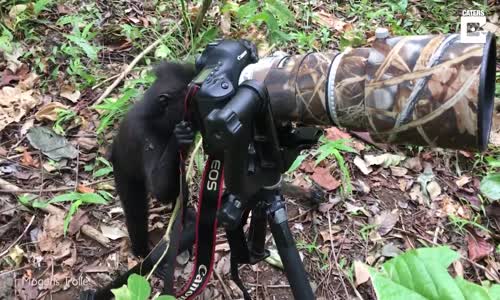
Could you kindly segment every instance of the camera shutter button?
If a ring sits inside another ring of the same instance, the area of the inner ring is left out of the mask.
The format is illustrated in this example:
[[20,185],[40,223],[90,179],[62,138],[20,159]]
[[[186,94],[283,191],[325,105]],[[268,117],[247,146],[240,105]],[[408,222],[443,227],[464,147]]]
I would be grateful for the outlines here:
[[224,81],[221,83],[222,90],[223,89],[228,89],[229,87],[229,86],[228,82]]

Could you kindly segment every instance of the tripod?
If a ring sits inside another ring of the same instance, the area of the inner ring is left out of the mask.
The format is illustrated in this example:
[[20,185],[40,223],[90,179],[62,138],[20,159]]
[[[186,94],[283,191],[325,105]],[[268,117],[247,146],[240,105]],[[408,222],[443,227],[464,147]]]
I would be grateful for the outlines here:
[[283,196],[277,187],[271,189],[263,189],[255,195],[255,207],[251,210],[252,214],[248,237],[248,242],[243,233],[243,226],[241,225],[235,230],[226,230],[227,236],[231,251],[231,277],[245,293],[246,290],[242,287],[241,281],[238,274],[238,264],[254,264],[266,258],[270,254],[265,248],[266,229],[268,222],[287,277],[295,299],[315,299],[292,235],[288,225],[288,219]]

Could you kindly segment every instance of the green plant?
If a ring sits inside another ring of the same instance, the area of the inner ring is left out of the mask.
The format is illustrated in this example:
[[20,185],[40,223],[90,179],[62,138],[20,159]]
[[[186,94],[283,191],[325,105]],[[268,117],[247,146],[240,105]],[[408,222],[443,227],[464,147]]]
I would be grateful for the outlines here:
[[64,234],[66,234],[69,224],[73,216],[78,210],[81,205],[88,204],[106,204],[109,198],[110,194],[105,192],[89,193],[71,192],[57,196],[46,202],[46,205],[56,203],[67,202],[71,202],[70,208],[64,220]]
[[57,203],[67,202],[71,202],[70,208],[64,220],[64,234],[66,235],[69,224],[73,216],[78,210],[81,205],[88,204],[106,204],[109,199],[112,199],[112,195],[110,193],[103,191],[99,191],[96,193],[88,193],[70,192],[65,194],[59,195],[46,202],[40,201],[37,195],[29,194],[23,194],[18,196],[18,201],[23,205],[27,207],[39,208],[43,208],[50,204]]
[[34,13],[36,16],[40,14],[41,12],[49,9],[50,5],[54,4],[53,3],[53,0],[39,0],[35,1],[33,8]]
[[297,247],[300,251],[302,249],[307,251],[310,254],[318,250],[318,246],[316,243],[316,237],[314,241],[310,243],[304,240],[299,240],[297,243]]
[[[148,300],[151,293],[151,288],[147,280],[143,277],[137,274],[133,274],[128,277],[127,285],[123,285],[122,287],[116,289],[112,289],[112,292],[117,300]],[[163,295],[154,299],[161,300],[175,300],[175,296]]]
[[76,118],[77,116],[76,112],[73,111],[69,109],[57,108],[59,109],[56,109],[57,114],[57,118],[53,126],[53,130],[58,134],[63,135],[65,135],[65,131],[63,127],[63,124],[70,122]]
[[452,263],[460,258],[459,254],[446,246],[443,247],[427,248],[422,248],[408,251],[384,263],[381,268],[369,268],[370,275],[378,300],[415,299],[430,299],[434,300],[443,299],[479,300],[500,299],[500,285],[496,284],[481,286],[470,282],[459,276],[452,278],[447,269]]
[[315,154],[316,158],[315,164],[317,165],[321,162],[328,157],[333,156],[337,162],[341,172],[342,178],[342,191],[345,196],[350,195],[352,191],[352,186],[351,182],[350,173],[343,156],[341,152],[357,153],[357,151],[348,145],[351,139],[340,139],[333,141],[326,138],[322,136],[319,141],[320,141],[321,145],[317,150]]
[[262,24],[266,25],[268,35],[271,41],[277,43],[290,40],[289,35],[284,32],[294,20],[294,14],[283,1],[275,0],[265,0],[263,1],[251,0],[245,4],[240,6],[236,3],[230,2],[224,6],[223,11],[233,11],[236,15],[237,19],[245,26],[252,24],[259,26]]
[[113,124],[113,122],[119,120],[125,113],[127,111],[130,104],[130,100],[138,95],[138,91],[135,89],[127,89],[116,101],[112,98],[108,98],[104,99],[103,104],[98,105],[94,106],[94,109],[102,110],[101,115],[100,123],[97,129],[97,134],[103,133],[106,128]]
[[483,158],[486,165],[486,176],[482,178],[480,185],[480,189],[481,193],[487,197],[492,200],[500,200],[500,172],[496,171],[500,168],[500,156],[488,156]]
[[84,170],[87,172],[91,172],[93,178],[97,178],[105,176],[113,172],[113,168],[110,162],[103,157],[97,157],[94,163],[85,165]]
[[97,169],[94,169],[93,176],[95,178],[105,176],[113,172],[113,168],[110,162],[104,158],[102,157],[98,157],[96,160],[97,165],[102,165],[104,166]]
[[146,86],[150,86],[154,82],[155,78],[154,74],[151,72],[147,72],[142,77],[133,80],[127,81],[121,91],[121,95],[118,99],[110,98],[103,99],[103,103],[95,106],[92,108],[98,110],[101,116],[99,125],[97,129],[97,133],[100,134],[104,132],[107,127],[111,126],[115,122],[120,120],[123,115],[127,112],[133,99],[139,95],[139,87],[143,85]]
[[30,194],[22,194],[17,196],[18,200],[22,205],[23,205],[27,207],[40,208],[44,207],[46,206],[46,202],[45,202],[38,200],[38,195]]
[[0,35],[0,51],[9,54],[13,53],[12,52],[14,47],[13,42],[14,44],[13,39],[14,39],[13,35],[8,28],[0,23],[1,34]]
[[476,227],[477,228],[484,231],[489,232],[487,228],[483,226],[478,223],[480,221],[480,217],[479,215],[475,215],[472,220],[467,220],[454,215],[448,215],[449,221],[450,219],[450,224],[451,224],[456,227],[459,233],[464,234],[466,231],[465,227],[468,226]]
[[371,232],[375,229],[376,229],[377,225],[375,224],[366,224],[360,229],[360,233],[362,238],[364,241],[368,241],[369,236]]
[[318,236],[316,235],[313,241],[311,242],[310,243],[304,240],[299,240],[297,243],[297,249],[301,250],[305,250],[310,254],[316,254],[316,255],[319,259],[319,267],[321,270],[325,270],[329,268],[328,259],[329,254],[328,252],[324,252],[322,251],[320,246],[317,244],[317,240]]
[[[68,34],[62,34],[67,40],[59,46],[59,48],[63,54],[67,56],[65,59],[68,63],[67,72],[71,75],[82,79],[84,87],[93,85],[97,79],[91,74],[95,72],[90,71],[98,59],[98,53],[101,47],[95,46],[92,42],[98,33],[91,30],[94,26],[94,22],[87,22],[83,16],[79,15],[68,15],[62,17],[57,20],[56,25],[62,27],[69,26],[72,31]],[[85,55],[90,61],[81,62]],[[86,24],[83,29],[79,29],[82,24]],[[58,53],[53,51],[53,55],[56,57]]]
[[140,38],[142,37],[142,30],[137,27],[127,24],[124,24],[120,25],[121,29],[121,33],[129,40],[132,42],[134,42]]

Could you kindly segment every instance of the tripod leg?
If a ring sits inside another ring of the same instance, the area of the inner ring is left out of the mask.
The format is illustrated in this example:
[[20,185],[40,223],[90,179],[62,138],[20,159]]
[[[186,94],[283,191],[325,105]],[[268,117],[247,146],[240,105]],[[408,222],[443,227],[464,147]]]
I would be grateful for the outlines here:
[[290,285],[295,299],[305,300],[314,299],[314,295],[311,287],[303,264],[301,260],[288,224],[287,214],[285,208],[283,196],[281,194],[274,192],[271,199],[268,213],[271,232],[273,236],[287,276]]

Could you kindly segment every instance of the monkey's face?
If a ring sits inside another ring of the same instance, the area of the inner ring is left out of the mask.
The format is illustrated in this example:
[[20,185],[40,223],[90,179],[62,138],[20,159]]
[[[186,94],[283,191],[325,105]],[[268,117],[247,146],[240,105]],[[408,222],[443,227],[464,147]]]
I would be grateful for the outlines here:
[[164,107],[170,107],[177,109],[177,104],[184,101],[188,85],[193,79],[195,75],[194,65],[190,64],[183,64],[167,62],[164,62],[157,66],[155,71],[157,79],[151,88],[153,90],[153,94],[157,96],[158,103]]
[[156,76],[157,78],[153,84],[146,92],[144,96],[144,105],[143,105],[145,120],[157,131],[161,130],[162,133],[172,132],[175,125],[182,120],[184,113],[184,102],[189,84],[195,75],[194,65],[164,62],[155,69]]

